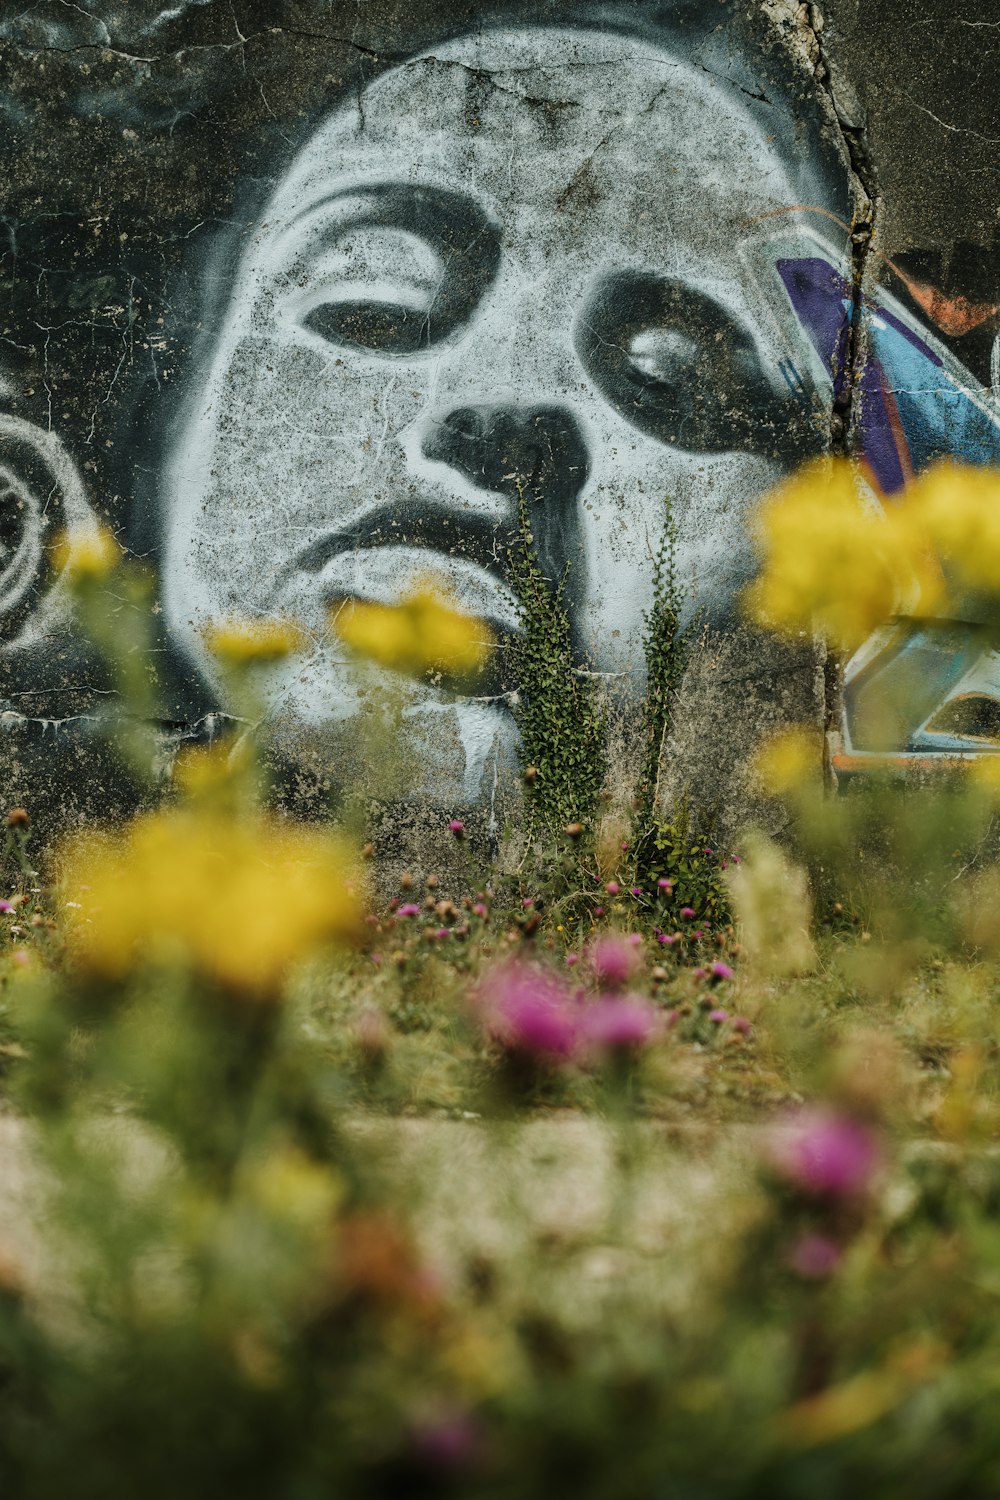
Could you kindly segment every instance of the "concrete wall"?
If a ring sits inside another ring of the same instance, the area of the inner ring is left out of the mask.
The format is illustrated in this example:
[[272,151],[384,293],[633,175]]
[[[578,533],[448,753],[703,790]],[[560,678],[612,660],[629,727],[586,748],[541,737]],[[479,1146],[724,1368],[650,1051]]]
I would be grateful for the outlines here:
[[[682,705],[670,781],[740,802],[748,741],[764,723],[828,711],[822,662],[733,633],[735,597],[753,566],[744,523],[755,498],[793,464],[830,446],[860,448],[886,495],[940,452],[998,457],[990,378],[995,323],[996,174],[963,72],[986,77],[987,29],[900,25],[911,6],[838,1],[827,16],[797,3],[519,4],[202,0],[69,6],[52,1],[0,20],[0,110],[7,136],[0,336],[0,444],[4,445],[0,683],[11,795],[37,801],[47,784],[70,819],[133,795],[93,747],[93,727],[114,696],[68,614],[48,547],[56,531],[85,533],[100,517],[152,571],[157,711],[169,736],[198,736],[234,707],[202,641],[209,620],[294,614],[309,631],[311,648],[271,674],[263,689],[295,806],[365,772],[352,729],[358,684],[324,627],[329,608],[347,597],[389,601],[429,572],[502,638],[518,624],[506,560],[521,482],[543,566],[555,578],[569,563],[568,603],[579,665],[600,675],[625,715],[642,694],[641,634],[666,495],[677,519],[687,609],[706,629]],[[415,688],[407,704],[409,787],[438,805],[476,806],[509,779],[514,750],[507,681],[501,670],[474,698]],[[942,698],[959,648],[993,693],[989,667],[964,640],[940,650]],[[879,644],[878,671],[914,648],[909,638]],[[898,68],[906,47],[921,58],[924,82]]]

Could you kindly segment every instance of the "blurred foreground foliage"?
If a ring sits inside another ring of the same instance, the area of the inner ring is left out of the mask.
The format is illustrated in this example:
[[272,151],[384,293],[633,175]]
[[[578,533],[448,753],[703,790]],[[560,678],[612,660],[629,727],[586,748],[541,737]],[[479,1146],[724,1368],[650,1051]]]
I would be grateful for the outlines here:
[[[73,840],[50,881],[34,870],[27,812],[8,815],[0,922],[0,1132],[6,1148],[0,1228],[0,1494],[13,1500],[429,1496],[839,1500],[843,1496],[990,1497],[1000,1492],[1000,1432],[994,1418],[1000,1359],[1000,932],[994,824],[999,785],[988,766],[917,794],[892,780],[829,797],[809,744],[794,736],[763,747],[756,774],[785,803],[792,824],[782,847],[749,832],[735,852],[706,846],[681,816],[631,840],[568,824],[544,871],[500,878],[468,861],[454,890],[433,871],[405,873],[391,901],[373,896],[362,853],[345,838],[264,815],[251,746],[239,737],[183,759],[168,804],[128,829]],[[216,643],[251,704],[256,664],[297,648],[295,631],[226,624]],[[101,567],[81,570],[80,608],[98,610]],[[859,619],[892,597],[881,564]],[[394,637],[383,610],[374,621],[383,660]]]

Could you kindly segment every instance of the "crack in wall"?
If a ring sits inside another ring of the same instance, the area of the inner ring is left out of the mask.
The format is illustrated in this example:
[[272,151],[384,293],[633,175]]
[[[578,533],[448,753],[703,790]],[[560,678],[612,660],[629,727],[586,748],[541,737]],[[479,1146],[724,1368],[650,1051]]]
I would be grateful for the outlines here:
[[831,452],[844,457],[851,455],[857,420],[857,396],[864,357],[863,298],[869,256],[876,233],[880,196],[877,173],[868,145],[865,123],[853,118],[839,96],[833,67],[823,39],[826,21],[818,3],[799,3],[795,0],[778,0],[769,7],[773,16],[779,10],[783,21],[794,30],[798,53],[815,83],[832,128],[836,131],[849,176],[852,205],[852,218],[850,238],[852,309],[843,369],[836,372],[841,389],[834,396],[831,426]]
[[[850,244],[851,315],[842,370],[834,371],[834,399],[831,413],[830,448],[834,456],[851,457],[860,416],[858,397],[865,352],[863,299],[869,258],[876,232],[880,198],[877,171],[869,149],[864,121],[853,118],[838,92],[834,67],[823,39],[826,23],[820,5],[802,0],[763,0],[764,11],[788,39],[799,62],[813,80],[818,98],[839,141],[840,153],[847,167],[852,205]],[[839,655],[822,648],[817,667],[817,689],[822,702],[827,757],[843,723],[843,662]],[[827,761],[827,785],[837,783]]]

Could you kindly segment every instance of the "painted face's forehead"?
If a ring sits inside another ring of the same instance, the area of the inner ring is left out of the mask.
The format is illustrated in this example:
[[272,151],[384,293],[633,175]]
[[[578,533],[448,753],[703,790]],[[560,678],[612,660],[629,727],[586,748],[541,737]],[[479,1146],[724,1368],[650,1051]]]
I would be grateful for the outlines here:
[[506,229],[516,220],[523,246],[587,253],[599,242],[652,257],[665,266],[685,248],[690,256],[732,245],[758,217],[791,201],[792,193],[776,154],[759,127],[714,77],[628,39],[541,29],[466,39],[387,73],[318,131],[301,155],[268,212],[268,235],[284,237],[313,218],[327,200],[347,185],[386,182],[460,188],[490,210]]

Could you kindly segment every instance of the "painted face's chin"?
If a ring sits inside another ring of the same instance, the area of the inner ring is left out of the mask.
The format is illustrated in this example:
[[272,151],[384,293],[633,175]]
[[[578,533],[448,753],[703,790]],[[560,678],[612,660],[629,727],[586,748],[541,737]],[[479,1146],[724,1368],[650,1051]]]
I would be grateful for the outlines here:
[[[515,766],[517,733],[505,700],[456,695],[388,671],[348,661],[334,643],[326,643],[259,673],[255,685],[269,725],[269,737],[278,749],[296,759],[318,751],[325,763],[344,766],[354,788],[374,797],[398,795],[458,808],[488,797],[502,770]],[[376,716],[380,696],[402,706],[398,743],[389,744]],[[405,786],[400,790],[390,765],[401,760],[405,768]],[[372,734],[359,734],[359,715],[372,715]]]

